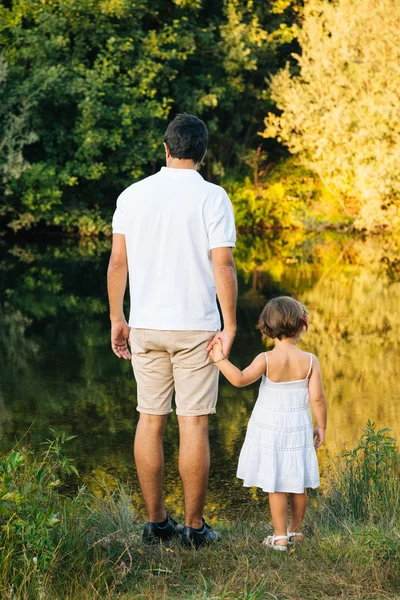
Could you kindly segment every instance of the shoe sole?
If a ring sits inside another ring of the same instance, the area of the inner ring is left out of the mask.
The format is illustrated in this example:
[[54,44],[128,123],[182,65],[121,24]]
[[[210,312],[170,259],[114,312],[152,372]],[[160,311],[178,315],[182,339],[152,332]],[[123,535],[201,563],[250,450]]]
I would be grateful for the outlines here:
[[164,541],[167,542],[174,538],[178,538],[181,537],[181,533],[177,532],[175,532],[165,537],[154,535],[144,538],[143,536],[142,539],[143,544],[150,545],[156,545]]

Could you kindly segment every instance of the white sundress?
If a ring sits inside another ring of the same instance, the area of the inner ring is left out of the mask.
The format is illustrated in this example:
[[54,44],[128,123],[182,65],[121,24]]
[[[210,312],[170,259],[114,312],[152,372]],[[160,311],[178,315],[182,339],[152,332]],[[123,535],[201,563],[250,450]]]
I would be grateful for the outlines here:
[[287,382],[273,382],[268,379],[268,358],[265,352],[266,364],[266,373],[263,375],[258,397],[248,424],[246,436],[239,458],[237,477],[244,480],[243,485],[247,487],[256,486],[267,492],[303,493],[305,488],[317,488],[320,482],[316,452],[314,447],[312,417],[310,408],[308,384],[312,368],[312,355],[310,355],[310,367],[305,379]]

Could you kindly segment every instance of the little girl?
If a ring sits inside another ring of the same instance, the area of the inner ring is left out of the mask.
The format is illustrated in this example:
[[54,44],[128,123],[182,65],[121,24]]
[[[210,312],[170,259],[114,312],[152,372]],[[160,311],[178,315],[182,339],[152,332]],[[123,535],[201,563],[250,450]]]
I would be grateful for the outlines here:
[[[293,298],[282,296],[273,299],[265,306],[260,317],[259,324],[263,336],[273,339],[275,346],[272,351],[259,354],[247,368],[241,371],[232,364],[223,353],[221,340],[210,350],[210,357],[229,381],[236,387],[242,387],[250,384],[262,377],[259,394],[248,425],[245,441],[240,454],[237,477],[244,480],[245,487],[257,486],[268,492],[274,533],[263,541],[264,545],[272,549],[284,551],[294,542],[302,541],[301,527],[305,515],[307,500],[306,487],[317,488],[320,483],[315,449],[320,447],[324,440],[327,421],[327,408],[318,360],[314,355],[302,351],[295,346],[308,329],[307,309]],[[288,493],[290,502],[290,524],[287,530],[287,497]],[[315,415],[317,426],[313,430],[310,401]]]

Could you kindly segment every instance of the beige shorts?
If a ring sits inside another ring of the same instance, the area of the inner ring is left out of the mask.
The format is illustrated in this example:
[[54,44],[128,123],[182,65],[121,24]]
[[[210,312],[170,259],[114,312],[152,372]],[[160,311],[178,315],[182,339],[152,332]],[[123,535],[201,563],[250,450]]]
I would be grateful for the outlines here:
[[206,349],[208,344],[217,332],[211,331],[171,331],[144,329],[131,329],[130,338],[132,357],[132,364],[137,385],[138,404],[137,410],[145,414],[164,415],[172,411],[172,396],[175,388],[176,415],[184,416],[196,416],[215,413],[217,400],[219,370],[209,358]]

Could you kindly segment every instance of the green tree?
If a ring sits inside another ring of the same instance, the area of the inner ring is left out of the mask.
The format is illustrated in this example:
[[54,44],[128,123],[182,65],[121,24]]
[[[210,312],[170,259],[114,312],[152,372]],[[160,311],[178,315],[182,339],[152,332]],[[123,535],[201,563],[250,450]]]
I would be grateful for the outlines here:
[[[7,195],[3,193],[2,212],[15,230],[41,222],[85,234],[109,233],[109,218],[119,192],[132,182],[158,168],[163,158],[162,134],[170,117],[183,110],[196,113],[207,121],[211,135],[211,149],[206,165],[209,177],[220,178],[226,168],[239,171],[245,167],[246,152],[261,144],[257,134],[263,117],[271,104],[265,90],[264,75],[278,71],[294,47],[301,3],[294,0],[278,0],[261,3],[224,0],[213,2],[207,0],[139,1],[133,3],[129,0],[13,0],[0,5],[0,38],[8,73],[3,93],[9,98],[9,107],[0,116],[3,130],[14,114],[23,116],[24,137],[19,136],[18,157],[23,168],[7,182]],[[17,164],[9,151],[4,164]]]
[[29,166],[23,155],[23,147],[36,141],[37,138],[33,132],[29,131],[29,99],[26,99],[19,103],[8,97],[7,88],[8,66],[4,56],[0,55],[0,174],[2,186],[5,194],[10,193],[9,181],[17,180],[21,175]]

